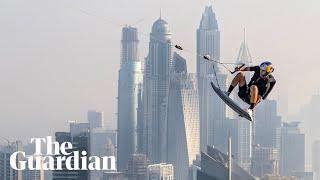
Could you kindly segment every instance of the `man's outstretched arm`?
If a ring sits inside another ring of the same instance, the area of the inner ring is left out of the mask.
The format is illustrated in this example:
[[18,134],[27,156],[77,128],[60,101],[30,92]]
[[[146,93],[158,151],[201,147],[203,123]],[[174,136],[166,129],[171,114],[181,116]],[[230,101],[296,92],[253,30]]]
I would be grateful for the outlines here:
[[235,71],[256,71],[260,69],[260,67],[258,66],[251,66],[249,67],[241,68],[237,67],[236,66]]

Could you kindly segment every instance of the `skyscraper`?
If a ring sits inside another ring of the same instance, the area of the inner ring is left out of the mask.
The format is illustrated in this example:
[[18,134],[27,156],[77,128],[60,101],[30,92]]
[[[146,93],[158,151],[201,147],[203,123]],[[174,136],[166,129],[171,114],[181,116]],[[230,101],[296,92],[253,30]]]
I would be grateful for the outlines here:
[[167,22],[160,17],[153,25],[149,44],[149,52],[145,63],[143,97],[143,103],[144,117],[146,137],[146,152],[144,152],[153,163],[166,162],[167,158],[167,112],[170,70],[172,62],[171,33]]
[[[90,156],[95,156],[99,157],[108,156],[116,156],[116,147],[115,149],[116,143],[116,133],[115,131],[107,130],[104,128],[95,128],[90,130]],[[90,173],[90,180],[100,180],[103,176],[103,171],[99,170],[91,170]]]
[[[112,130],[107,130],[104,126],[103,112],[96,111],[94,110],[90,110],[87,115],[90,131],[90,142],[89,140],[90,146],[90,156],[95,156],[99,157],[108,156],[116,156],[116,154],[117,132]],[[91,170],[90,173],[90,180],[99,180],[104,177],[103,176],[103,171],[99,170]]]
[[92,110],[88,111],[87,117],[90,127],[90,129],[96,128],[100,128],[104,127],[104,123],[103,112],[95,111],[96,110]]
[[[60,144],[66,142],[71,142],[72,144],[72,149],[69,151],[72,152],[69,156],[72,156],[74,151],[78,151],[80,152],[85,151],[89,153],[90,144],[89,141],[90,141],[89,134],[89,123],[76,123],[72,122],[74,123],[70,123],[70,132],[57,132],[55,133],[55,137],[56,141]],[[68,170],[64,161],[62,164],[62,170],[56,170],[52,171],[53,179],[54,180],[87,180],[90,178],[88,170]],[[79,168],[81,169],[82,165],[82,159],[80,154]],[[57,164],[57,162],[55,158],[55,167]],[[85,160],[88,162],[88,159]]]
[[200,142],[199,101],[195,74],[189,74],[187,71],[187,64],[185,59],[176,53],[174,53],[173,60],[173,69],[170,77],[170,81],[168,111],[168,162],[172,164],[175,169],[174,174],[174,178],[187,180],[189,175],[189,170],[192,163],[196,158],[196,156],[200,151]]
[[[266,160],[263,162],[258,162],[264,158],[260,156],[264,153],[260,153],[262,149],[267,152],[277,151],[280,153],[281,128],[282,123],[280,117],[277,112],[277,102],[273,100],[265,100],[256,108],[255,117],[255,127],[254,140],[253,159],[252,169],[252,173],[256,175],[261,177],[266,175],[266,173],[271,174],[271,170],[278,173],[272,174],[277,176],[279,171],[280,165],[279,166],[280,156],[272,156],[279,159]],[[272,166],[277,169],[271,169],[271,165]],[[268,166],[270,166],[270,170],[267,170]],[[262,168],[256,163],[261,164]],[[274,166],[274,163],[277,163],[276,166]]]
[[219,61],[220,59],[220,32],[218,26],[217,20],[214,12],[212,6],[206,6],[200,22],[200,25],[197,31],[197,55],[201,55],[197,56],[197,75],[200,77],[205,77],[209,74],[213,74],[211,64],[200,56],[203,55],[208,55],[212,58]]
[[[83,132],[75,136],[72,136],[72,144],[73,148],[72,151],[80,151],[78,152],[86,151],[89,155],[90,151],[90,145],[89,140],[90,142],[89,133],[87,132]],[[90,171],[88,170],[81,170],[77,171],[78,175],[78,179],[76,180],[85,180],[89,179],[90,175]],[[84,160],[80,158],[79,162],[80,163],[82,168],[83,161]],[[87,163],[89,161],[88,157],[85,158],[88,158],[86,159]]]
[[[197,31],[197,73],[198,83],[200,115],[200,125],[201,133],[200,131],[201,150],[205,151],[207,145],[214,145],[215,141],[219,140],[220,136],[216,134],[217,130],[223,126],[223,122],[226,118],[226,106],[218,96],[213,92],[211,87],[210,82],[219,83],[220,88],[225,91],[227,76],[222,71],[220,67],[215,65],[215,69],[211,68],[213,64],[202,58],[203,55],[208,55],[218,61],[220,61],[220,33],[215,15],[211,6],[205,8],[205,12],[202,14],[202,18],[199,27]],[[218,82],[214,81],[217,77]],[[216,72],[214,74],[214,69]]]
[[[32,170],[28,169],[28,168],[23,171],[23,180],[44,180],[44,172],[43,168],[44,164],[43,164],[44,162],[42,157],[41,166],[41,170]],[[34,159],[34,165],[35,167],[35,163],[36,163]],[[35,155],[34,157],[36,157]]]
[[256,124],[255,130],[256,128],[255,135],[255,144],[259,144],[262,147],[280,148],[281,125],[282,124],[280,115],[279,117],[277,111],[277,102],[274,100],[264,100],[256,109],[256,114],[255,118]]
[[[66,180],[73,179],[77,179],[78,177],[78,172],[74,171],[70,171],[66,169],[66,166],[64,162],[62,165],[62,170],[56,170],[52,171],[52,179],[55,180],[61,180],[65,179]],[[72,142],[72,138],[70,132],[56,132],[55,135],[55,140],[60,143],[67,142]],[[55,162],[55,166],[56,164],[58,162]]]
[[[22,145],[20,141],[13,142],[9,142],[8,140],[8,144],[1,148],[0,146],[0,180],[22,180],[23,176],[23,171],[19,170],[15,170],[11,167],[10,162],[10,157],[12,154],[13,153],[18,151],[22,151]],[[19,161],[23,158],[21,157],[19,155],[17,160]],[[19,165],[18,163],[18,167],[19,169]]]
[[286,176],[291,175],[295,172],[303,172],[305,171],[304,166],[305,168],[305,135],[301,133],[298,124],[300,123],[296,122],[293,122],[289,123],[284,123],[281,131],[281,136],[280,167],[280,174]]
[[124,170],[129,157],[137,151],[137,124],[138,120],[137,119],[138,97],[139,87],[142,82],[142,74],[141,61],[138,56],[138,36],[137,29],[129,26],[127,26],[122,29],[122,38],[121,45],[122,43],[121,60],[120,65],[118,87],[118,141],[117,146],[118,156],[118,170]]
[[313,180],[320,180],[320,140],[318,140],[313,143],[312,156],[312,165],[315,179]]

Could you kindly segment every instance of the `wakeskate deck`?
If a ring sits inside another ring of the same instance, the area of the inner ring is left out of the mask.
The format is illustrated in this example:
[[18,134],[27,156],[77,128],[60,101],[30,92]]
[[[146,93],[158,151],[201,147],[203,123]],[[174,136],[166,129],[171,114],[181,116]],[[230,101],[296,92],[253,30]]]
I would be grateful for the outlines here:
[[248,113],[244,110],[237,104],[228,96],[224,93],[217,87],[215,86],[213,82],[211,82],[211,85],[216,94],[232,109],[242,117],[246,118],[247,120],[252,121],[252,119]]

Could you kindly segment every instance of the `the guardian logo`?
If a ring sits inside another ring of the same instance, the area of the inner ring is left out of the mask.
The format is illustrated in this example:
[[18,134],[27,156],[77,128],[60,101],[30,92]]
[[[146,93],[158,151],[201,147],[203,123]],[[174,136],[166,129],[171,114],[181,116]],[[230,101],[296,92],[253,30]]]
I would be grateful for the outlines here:
[[[60,144],[57,142],[53,142],[51,136],[44,138],[32,138],[30,142],[35,144],[35,153],[32,155],[26,155],[26,153],[22,151],[18,151],[12,154],[10,158],[10,164],[13,169],[18,170],[23,170],[27,169],[32,170],[61,170],[65,169],[70,170],[116,170],[116,160],[114,156],[106,156],[102,157],[92,156],[88,157],[88,153],[85,151],[72,151],[73,149],[72,143],[68,142],[64,142]],[[46,147],[46,152],[45,155],[42,151],[42,147],[44,144]]]

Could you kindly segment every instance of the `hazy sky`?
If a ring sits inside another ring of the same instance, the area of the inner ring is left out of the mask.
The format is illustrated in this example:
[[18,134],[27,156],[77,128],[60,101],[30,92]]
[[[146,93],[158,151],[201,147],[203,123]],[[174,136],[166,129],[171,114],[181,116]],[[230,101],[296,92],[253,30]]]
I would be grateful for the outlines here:
[[[203,0],[164,0],[160,1],[150,0],[0,0],[0,103],[0,135],[9,138],[28,138],[32,136],[42,136],[52,134],[56,131],[67,130],[67,120],[85,121],[87,109],[95,109],[104,111],[107,124],[116,120],[116,110],[117,85],[120,51],[120,45],[121,25],[132,24],[142,19],[140,23],[136,25],[140,32],[140,59],[145,58],[149,34],[152,24],[159,16],[161,7],[163,18],[167,20],[173,33],[173,41],[188,49],[195,50],[196,32],[203,11],[208,2]],[[291,113],[297,113],[301,105],[309,102],[312,94],[316,93],[320,87],[319,75],[320,59],[319,43],[320,39],[320,0],[214,0],[213,6],[217,16],[221,34],[221,61],[235,61],[243,35],[243,28],[247,28],[247,37],[250,50],[255,62],[259,63],[262,58],[268,58],[274,62],[276,70],[275,75],[278,81],[272,97],[276,99],[280,96],[289,100],[289,108]],[[189,70],[195,71],[195,55],[182,53],[188,60]],[[105,18],[98,18],[84,14],[80,9]]]

